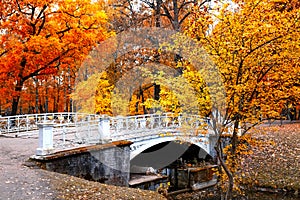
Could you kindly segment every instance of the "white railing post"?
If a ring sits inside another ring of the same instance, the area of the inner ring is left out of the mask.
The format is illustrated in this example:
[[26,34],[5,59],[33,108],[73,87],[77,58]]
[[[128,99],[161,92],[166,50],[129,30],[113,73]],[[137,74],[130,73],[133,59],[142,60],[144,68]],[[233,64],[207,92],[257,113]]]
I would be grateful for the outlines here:
[[111,141],[110,128],[110,119],[107,117],[103,117],[105,118],[99,118],[98,129],[100,136],[100,140],[104,143]]
[[7,133],[9,133],[10,132],[11,120],[9,116],[7,119]]
[[36,150],[36,155],[40,156],[50,154],[52,153],[54,149],[53,146],[53,128],[54,124],[50,123],[40,123],[42,124],[38,124],[39,132],[39,142],[38,147]]
[[29,126],[30,120],[28,115],[26,115],[26,131],[30,130],[29,129]]
[[65,145],[66,137],[67,129],[66,131],[66,126],[64,123],[62,133],[63,147]]
[[146,127],[146,118],[144,117],[142,118],[140,118],[140,127],[141,129],[145,129]]

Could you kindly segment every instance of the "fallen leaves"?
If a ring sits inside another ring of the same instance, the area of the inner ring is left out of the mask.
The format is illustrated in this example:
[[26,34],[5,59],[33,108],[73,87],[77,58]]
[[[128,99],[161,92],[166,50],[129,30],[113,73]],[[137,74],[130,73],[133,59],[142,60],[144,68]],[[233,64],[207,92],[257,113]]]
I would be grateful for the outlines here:
[[51,176],[51,184],[54,190],[58,192],[58,199],[70,200],[77,199],[83,200],[87,199],[116,200],[134,200],[132,199],[146,200],[153,199],[158,200],[162,200],[166,198],[155,192],[151,191],[136,189],[125,187],[119,187],[86,180],[79,178],[67,175],[54,173],[55,172],[49,172]]
[[[273,127],[261,127],[253,136],[265,141],[273,141],[273,144],[267,143],[262,147],[253,149],[254,153],[251,155],[247,155],[243,157],[244,160],[243,165],[245,177],[243,177],[244,183],[251,184],[258,187],[277,188],[296,191],[300,189],[300,150],[299,146],[300,142],[300,124],[284,124],[286,125]],[[266,132],[266,134],[261,134],[262,132]]]

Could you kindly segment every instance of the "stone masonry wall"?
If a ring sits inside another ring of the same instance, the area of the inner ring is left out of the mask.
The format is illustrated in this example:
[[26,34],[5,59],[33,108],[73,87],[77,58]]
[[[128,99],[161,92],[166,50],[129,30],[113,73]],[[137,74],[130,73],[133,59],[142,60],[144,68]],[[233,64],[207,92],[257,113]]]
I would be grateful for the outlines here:
[[96,145],[92,147],[86,148],[79,148],[66,151],[51,155],[34,158],[34,160],[38,161],[44,169],[55,172],[67,174],[78,177],[96,181],[107,184],[122,186],[128,186],[129,178],[130,174],[130,145],[123,142],[122,145]]

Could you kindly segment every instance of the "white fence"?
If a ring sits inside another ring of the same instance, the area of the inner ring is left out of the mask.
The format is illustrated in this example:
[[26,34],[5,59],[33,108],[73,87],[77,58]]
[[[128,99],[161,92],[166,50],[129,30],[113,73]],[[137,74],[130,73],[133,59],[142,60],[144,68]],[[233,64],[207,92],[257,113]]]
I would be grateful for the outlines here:
[[[132,116],[126,116],[110,117],[92,114],[78,113],[46,113],[44,114],[34,114],[14,116],[4,117],[0,117],[0,134],[5,134],[16,133],[20,134],[32,131],[31,134],[37,135],[39,132],[39,149],[43,149],[37,153],[43,155],[49,153],[48,148],[56,151],[67,148],[72,148],[81,145],[87,145],[99,143],[103,143],[109,141],[128,140],[146,137],[163,132],[183,132],[182,129],[191,130],[195,131],[196,129],[206,130],[209,123],[209,119],[194,115],[188,115],[168,113],[158,114],[151,114]],[[40,129],[38,133],[37,129]]]
[[139,135],[144,136],[149,132],[157,132],[157,130],[172,130],[176,129],[181,128],[181,132],[183,128],[196,130],[197,129],[207,129],[207,125],[209,124],[209,119],[196,115],[186,115],[170,113],[164,113],[160,115],[158,114],[151,114],[132,116],[120,117],[116,117],[110,118],[110,133],[113,140],[120,138],[120,137],[128,139],[135,138]]
[[52,113],[36,114],[32,114],[22,115],[12,116],[0,117],[0,134],[12,133],[28,131],[37,130],[38,128],[38,124],[47,122],[48,123],[52,123],[62,125],[62,124],[75,125],[82,122],[88,121],[95,120],[101,116],[93,114],[77,113],[73,113],[63,112],[61,113]]

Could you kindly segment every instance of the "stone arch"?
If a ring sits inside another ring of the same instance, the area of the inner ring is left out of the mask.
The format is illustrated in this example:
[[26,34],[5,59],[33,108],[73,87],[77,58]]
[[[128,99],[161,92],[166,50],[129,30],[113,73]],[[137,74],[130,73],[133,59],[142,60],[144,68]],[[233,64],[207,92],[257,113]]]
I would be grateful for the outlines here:
[[[131,148],[133,148],[130,153],[130,160],[134,159],[137,156],[146,150],[158,144],[166,142],[178,141],[178,138],[175,136],[170,136],[166,137],[160,137],[154,138],[150,140],[138,142],[133,144]],[[185,142],[196,145],[197,146],[204,150],[206,153],[210,155],[211,153],[209,149],[209,146],[203,142],[196,142],[188,139],[186,140],[181,140],[178,142]],[[182,153],[184,153],[183,151]]]

